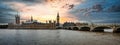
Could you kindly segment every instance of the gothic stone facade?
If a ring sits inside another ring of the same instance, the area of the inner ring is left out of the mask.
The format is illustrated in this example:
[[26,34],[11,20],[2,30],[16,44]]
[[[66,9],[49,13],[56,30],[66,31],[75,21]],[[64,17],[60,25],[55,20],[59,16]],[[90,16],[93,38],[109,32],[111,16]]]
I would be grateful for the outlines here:
[[53,23],[28,23],[24,24],[9,24],[8,27],[10,29],[55,29],[56,27],[57,26]]

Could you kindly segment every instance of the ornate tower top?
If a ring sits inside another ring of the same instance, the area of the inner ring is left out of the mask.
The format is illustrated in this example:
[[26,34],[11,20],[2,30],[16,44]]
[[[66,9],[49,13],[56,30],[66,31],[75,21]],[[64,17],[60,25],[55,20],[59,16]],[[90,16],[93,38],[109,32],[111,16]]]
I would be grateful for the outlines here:
[[16,24],[20,24],[20,16],[18,15],[18,11],[16,16],[15,14],[15,22]]
[[16,16],[15,14],[15,17],[20,17],[18,11]]
[[59,11],[57,14],[57,17],[59,17]]
[[59,11],[57,14],[57,22],[56,26],[59,26],[60,24],[60,20]]

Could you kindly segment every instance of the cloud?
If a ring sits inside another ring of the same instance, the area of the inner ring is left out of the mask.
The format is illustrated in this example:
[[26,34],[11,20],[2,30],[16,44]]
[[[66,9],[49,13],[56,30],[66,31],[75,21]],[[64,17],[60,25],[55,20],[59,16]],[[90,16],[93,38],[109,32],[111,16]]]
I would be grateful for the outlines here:
[[0,6],[0,23],[4,23],[3,22],[5,23],[14,21],[13,20],[13,18],[15,14],[12,12],[14,12],[16,11],[12,9],[6,5],[1,3]]
[[115,5],[111,6],[108,10],[110,12],[120,12],[120,5]]
[[[78,16],[79,21],[82,20],[90,22],[90,20],[93,22],[107,22],[111,23],[112,21],[112,24],[114,20],[120,22],[118,19],[120,19],[118,15],[120,15],[119,8],[120,3],[119,2],[120,0],[114,0],[116,1],[108,0],[91,0],[93,1],[89,0],[84,1],[86,2],[80,4],[75,7],[73,7],[75,8],[68,13],[70,13],[76,16],[77,18]],[[109,19],[114,19],[112,20]]]
[[[49,0],[45,1],[47,0],[28,0],[30,1],[26,0],[15,0],[17,1],[13,0],[15,1],[10,1],[10,2],[7,0],[5,1],[8,1],[3,3],[10,6],[8,7],[10,7],[15,10],[19,12],[20,12],[21,17],[24,19],[27,19],[25,18],[29,19],[30,16],[34,16],[36,21],[38,18],[39,21],[44,19],[45,17],[45,20],[43,21],[50,20],[56,20],[56,16],[57,12],[60,12],[60,16],[63,17],[67,17],[65,18],[71,19],[69,21],[77,20],[75,16],[68,13],[69,11],[70,10],[74,8],[74,6],[81,3],[82,0],[81,1],[79,0],[80,2],[79,2],[76,0],[69,0],[71,1],[65,0],[51,0],[53,1]],[[63,20],[66,21],[68,20]]]
[[[38,19],[39,21],[43,21],[43,22],[47,20],[55,20],[56,19],[56,14],[57,14],[57,12],[60,12],[60,16],[64,19],[64,21],[68,21],[68,20],[66,20],[66,19],[69,19],[69,21],[79,21],[81,22],[84,21],[85,23],[87,21],[89,22],[89,20],[92,20],[93,22],[105,22],[106,21],[107,22],[108,21],[108,22],[113,22],[114,20],[118,20],[118,22],[120,21],[118,19],[120,19],[119,17],[120,17],[120,16],[117,15],[120,15],[120,11],[119,8],[120,8],[119,4],[120,5],[119,1],[120,2],[120,0],[115,0],[113,1],[113,0],[69,0],[69,1],[68,0],[0,0],[0,2],[1,4],[0,4],[0,12],[1,14],[0,14],[0,20],[1,22],[9,22],[9,20],[11,20],[14,21],[14,15],[16,15],[17,12],[17,10],[22,18],[22,20],[28,20],[30,18],[30,16],[33,16],[36,21]],[[7,21],[3,21],[3,20],[7,20]],[[113,19],[113,20],[110,20],[110,19]],[[116,12],[118,12],[116,13]],[[65,19],[65,18],[67,18]],[[43,20],[44,19],[44,21]],[[118,16],[118,17],[117,16]]]

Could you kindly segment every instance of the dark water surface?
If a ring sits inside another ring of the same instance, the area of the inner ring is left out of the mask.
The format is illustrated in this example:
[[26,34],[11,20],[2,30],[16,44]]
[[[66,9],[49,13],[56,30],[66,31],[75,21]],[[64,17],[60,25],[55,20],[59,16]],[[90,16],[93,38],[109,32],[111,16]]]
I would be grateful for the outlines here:
[[37,30],[31,29],[33,30],[25,29],[26,30],[22,29],[0,29],[0,45],[120,45],[120,33],[109,33],[105,32],[107,33],[101,32],[92,32],[80,31],[64,30],[60,29],[62,30]]

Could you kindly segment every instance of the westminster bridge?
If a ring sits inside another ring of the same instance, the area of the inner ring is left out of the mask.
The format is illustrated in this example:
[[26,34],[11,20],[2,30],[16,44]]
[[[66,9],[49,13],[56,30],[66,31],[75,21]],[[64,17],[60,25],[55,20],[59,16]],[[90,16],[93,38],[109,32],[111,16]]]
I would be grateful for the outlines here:
[[[99,32],[104,32],[104,29],[113,29],[113,32],[120,32],[120,24],[87,24],[89,25],[85,25],[75,26],[69,26],[63,27],[64,29],[73,30],[88,31]],[[8,23],[0,23],[0,28],[6,29],[7,27],[8,29]]]
[[89,24],[91,25],[86,25],[74,26],[70,26],[64,27],[64,29],[73,30],[88,31],[99,32],[104,32],[104,29],[112,29],[114,31],[112,32],[118,33],[116,32],[120,32],[120,24]]

